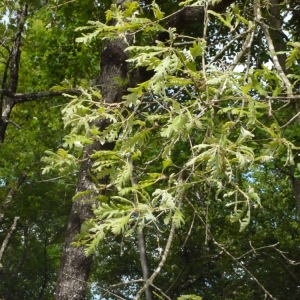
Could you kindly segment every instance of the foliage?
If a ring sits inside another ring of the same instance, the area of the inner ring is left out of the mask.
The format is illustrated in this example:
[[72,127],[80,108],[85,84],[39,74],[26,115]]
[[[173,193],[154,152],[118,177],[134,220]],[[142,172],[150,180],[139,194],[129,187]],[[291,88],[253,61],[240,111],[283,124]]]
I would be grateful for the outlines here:
[[[129,89],[130,93],[124,97],[124,106],[117,110],[109,105],[101,104],[99,117],[109,119],[112,123],[100,133],[101,141],[113,142],[119,134],[114,151],[101,151],[91,155],[95,160],[93,171],[99,178],[110,175],[110,187],[115,187],[120,196],[129,195],[126,201],[130,201],[132,194],[137,194],[143,202],[145,213],[154,212],[156,203],[160,204],[157,212],[163,211],[168,212],[176,207],[176,198],[182,189],[186,190],[202,182],[209,186],[216,188],[216,198],[229,199],[226,205],[234,207],[231,217],[232,222],[241,220],[241,230],[245,229],[250,220],[250,210],[261,205],[259,197],[251,185],[245,190],[239,187],[236,175],[248,174],[250,168],[257,168],[260,163],[265,163],[285,154],[285,165],[294,164],[292,151],[298,148],[283,137],[276,117],[269,117],[270,126],[263,125],[263,119],[268,113],[269,107],[266,101],[260,99],[261,90],[256,79],[260,75],[260,82],[267,82],[274,77],[278,85],[274,89],[283,88],[275,70],[255,71],[252,76],[252,81],[244,82],[244,74],[231,70],[231,63],[223,72],[209,65],[198,73],[196,57],[204,55],[205,43],[194,42],[188,54],[184,49],[172,45],[175,38],[173,29],[169,29],[170,46],[158,42],[156,46],[131,46],[126,49],[134,54],[128,61],[138,67],[144,67],[155,72],[151,79]],[[132,27],[132,19],[128,18],[128,9],[132,14],[138,8],[137,3],[132,2],[125,11],[115,8],[107,13],[107,23],[113,16],[123,25],[101,27],[100,36],[107,38],[116,38],[121,29],[133,33],[143,29],[146,34],[150,28],[144,24],[153,22],[146,20],[137,27]],[[78,42],[86,42],[99,33],[97,28],[93,33],[84,35]],[[179,159],[176,156],[178,143],[185,149],[185,155]],[[256,146],[255,139],[256,135],[266,142]],[[159,154],[153,151],[158,144],[164,145]],[[132,177],[139,177],[139,183],[132,185]],[[143,166],[143,170],[139,173],[133,165]],[[107,32],[115,32],[115,36],[107,35]],[[88,122],[94,122],[94,114]],[[215,102],[220,106],[215,110]],[[155,187],[165,185],[164,189]],[[155,160],[155,164],[146,162]],[[77,106],[77,101],[70,110]],[[168,173],[167,168],[173,170]],[[181,178],[188,175],[188,179]],[[155,169],[155,173],[150,172]]]
[[[88,175],[93,179],[93,188],[73,196],[74,202],[82,196],[92,197],[94,217],[85,221],[73,246],[85,245],[85,255],[96,255],[91,278],[90,299],[98,294],[106,300],[118,295],[130,298],[141,289],[137,236],[141,229],[145,232],[149,264],[153,272],[166,255],[167,260],[154,283],[156,297],[164,299],[164,292],[171,299],[252,299],[297,297],[299,260],[298,246],[299,225],[292,189],[287,178],[299,178],[299,130],[297,105],[299,44],[295,30],[291,28],[287,51],[271,51],[261,23],[271,17],[266,3],[258,10],[249,10],[250,4],[238,1],[224,13],[214,12],[214,6],[206,7],[207,1],[163,2],[128,2],[124,9],[105,2],[95,5],[87,0],[79,3],[41,8],[30,17],[22,51],[19,92],[58,90],[79,86],[80,95],[46,100],[42,103],[25,103],[15,108],[12,117],[18,123],[27,120],[21,131],[12,126],[8,127],[7,145],[1,149],[1,174],[0,196],[4,200],[8,189],[5,185],[12,186],[23,170],[29,167],[30,176],[14,201],[16,208],[8,211],[3,233],[7,231],[16,212],[22,220],[9,249],[15,255],[4,262],[4,271],[23,269],[7,277],[1,295],[10,292],[13,297],[28,299],[36,297],[43,282],[54,282],[57,271],[63,233],[69,207],[73,184],[84,156],[85,147],[95,142],[115,144],[113,149],[98,150],[90,155],[93,165]],[[105,42],[118,39],[127,42],[128,63],[132,71],[138,68],[146,69],[149,75],[147,80],[129,87],[121,103],[107,103],[91,82],[98,75],[100,52]],[[165,25],[174,13],[174,4],[184,7],[203,7],[206,11],[203,32],[190,26],[182,33]],[[44,263],[36,273],[35,280],[23,285],[17,283],[20,278],[25,282],[27,269],[32,261]],[[286,73],[280,71],[275,60],[286,54]],[[36,179],[58,174],[59,178],[50,184]],[[54,283],[48,283],[48,288],[43,288],[44,295],[50,298]],[[28,264],[17,265],[21,255],[28,257]],[[167,42],[155,39],[162,33],[168,36]],[[37,247],[38,251],[27,254],[29,248]],[[16,282],[14,290],[9,288],[9,281]],[[15,29],[12,25],[8,34],[13,35]],[[171,236],[172,248],[166,250]],[[25,289],[31,290],[30,296],[25,296]],[[12,2],[9,7],[12,12],[16,9]],[[274,64],[263,64],[271,58]],[[288,7],[282,3],[282,13]],[[40,174],[40,160],[44,168]],[[28,246],[21,246],[24,238]],[[15,152],[14,161],[9,157]],[[216,5],[222,1],[210,1]]]
[[[256,210],[261,207],[261,191],[255,189],[260,169],[278,162],[285,167],[294,165],[294,154],[299,149],[281,124],[286,121],[286,116],[276,111],[276,103],[271,107],[267,97],[275,97],[287,88],[275,67],[270,69],[264,65],[262,69],[248,68],[246,77],[244,72],[239,72],[234,68],[239,61],[235,60],[219,67],[212,63],[213,58],[207,48],[207,41],[200,38],[191,38],[190,47],[176,41],[187,39],[175,33],[174,27],[167,30],[169,38],[168,44],[158,41],[153,45],[142,45],[139,40],[126,50],[132,54],[128,61],[133,68],[144,67],[154,75],[148,80],[128,89],[129,93],[123,97],[125,102],[114,105],[106,104],[99,95],[98,104],[89,102],[98,107],[98,120],[107,119],[110,123],[106,128],[89,135],[102,143],[115,141],[115,149],[108,151],[104,150],[96,152],[90,157],[94,159],[93,172],[96,180],[109,176],[108,186],[96,181],[95,190],[101,194],[104,190],[108,191],[106,196],[99,196],[99,204],[94,207],[95,219],[86,221],[75,245],[87,244],[86,254],[90,255],[99,248],[99,242],[112,236],[121,234],[128,239],[139,226],[152,228],[150,235],[158,235],[164,227],[174,223],[177,228],[182,227],[190,211],[186,208],[191,204],[197,213],[203,213],[203,205],[200,201],[199,192],[207,194],[208,202],[221,201],[224,207],[230,207],[229,218],[231,223],[240,222],[240,232],[245,230],[251,222],[251,215],[257,215]],[[165,30],[156,22],[137,14],[139,7],[137,2],[128,3],[124,11],[114,5],[106,14],[106,23],[92,22],[87,26],[78,29],[82,31],[93,30],[76,40],[85,44],[97,38],[106,39],[123,38],[126,42],[128,34],[135,35],[141,30],[146,41],[154,32]],[[212,11],[207,11],[231,30],[247,33],[246,39],[254,37],[254,23],[241,17],[239,9],[235,7],[228,10],[225,18]],[[291,67],[297,59],[297,45],[291,42],[292,49],[287,59],[287,67]],[[154,3],[151,7],[155,19],[160,20],[165,15]],[[72,110],[83,100],[75,99],[68,109]],[[95,124],[95,109],[86,123]],[[242,48],[237,57],[245,55],[246,49]],[[117,21],[112,25],[108,25],[113,18]],[[214,215],[218,212],[212,209],[210,214]],[[220,41],[219,48],[225,47]]]

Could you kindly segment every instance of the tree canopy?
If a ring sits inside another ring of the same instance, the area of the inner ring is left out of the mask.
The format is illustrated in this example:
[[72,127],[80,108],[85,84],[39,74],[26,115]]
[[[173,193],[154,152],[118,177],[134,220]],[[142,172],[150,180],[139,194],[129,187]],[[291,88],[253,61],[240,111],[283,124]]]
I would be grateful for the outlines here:
[[1,27],[0,70],[1,78],[0,101],[0,203],[1,207],[0,298],[7,299],[250,299],[299,299],[300,165],[299,56],[299,1],[275,0],[97,1],[7,1],[0,4]]

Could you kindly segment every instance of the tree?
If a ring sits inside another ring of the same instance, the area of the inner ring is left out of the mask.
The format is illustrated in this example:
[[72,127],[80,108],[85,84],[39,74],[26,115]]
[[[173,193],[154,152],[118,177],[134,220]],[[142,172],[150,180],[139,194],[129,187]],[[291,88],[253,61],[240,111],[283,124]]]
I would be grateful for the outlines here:
[[[62,95],[62,91],[51,91],[50,88],[59,84],[65,84],[64,93],[72,83],[76,85],[79,81],[82,86],[99,71],[98,58],[90,59],[88,47],[81,47],[75,43],[74,29],[78,26],[76,22],[86,23],[91,15],[90,11],[75,6],[74,11],[68,11],[62,6],[57,7],[52,3],[45,7],[39,7],[37,3],[29,3],[27,22],[21,33],[18,28],[19,19],[14,19],[15,11],[27,7],[13,1],[7,7],[7,15],[12,16],[9,25],[2,24],[3,41],[1,51],[2,58],[1,73],[5,75],[2,79],[2,135],[6,140],[1,149],[1,222],[2,229],[1,240],[9,242],[3,244],[3,249],[1,281],[1,297],[8,299],[18,299],[22,298],[35,299],[53,296],[67,220],[70,209],[76,174],[48,180],[41,173],[41,159],[45,150],[57,147],[57,143],[61,143],[64,132],[60,109],[66,100],[56,96]],[[14,79],[10,79],[17,72],[11,72],[13,65],[18,67],[18,90],[17,94],[7,88]],[[22,45],[20,57],[15,59],[16,65],[12,64],[12,50]],[[19,218],[17,226],[8,240],[10,229],[15,217]],[[54,24],[53,28],[46,28],[50,21]],[[63,50],[59,56],[55,54],[58,48]],[[76,60],[83,55],[82,65]],[[12,122],[6,122],[9,115]],[[22,36],[22,42],[16,45]]]
[[[76,31],[78,44],[83,50],[90,43],[102,45],[100,73],[93,88],[84,83],[85,75],[74,77],[71,86],[59,84],[63,75],[51,92],[25,94],[3,87],[1,93],[9,98],[4,104],[14,103],[3,121],[3,134],[7,127],[9,115],[14,105],[44,96],[57,96],[67,92],[70,100],[63,110],[65,127],[70,129],[57,153],[46,151],[44,174],[54,171],[74,176],[81,162],[76,191],[66,234],[66,241],[56,291],[56,299],[84,299],[93,255],[98,263],[91,275],[91,294],[100,287],[103,298],[140,299],[145,292],[146,299],[153,299],[154,295],[163,299],[199,299],[203,296],[212,299],[297,298],[299,282],[297,276],[299,258],[293,240],[298,236],[299,226],[296,207],[299,215],[298,112],[298,51],[296,19],[297,5],[288,1],[219,1],[185,1],[177,11],[170,3],[121,1],[107,10],[105,23],[94,21]],[[274,285],[274,278],[289,288],[283,290]],[[123,263],[114,263],[119,251],[123,254]],[[290,42],[286,40],[284,30],[288,30]],[[286,184],[287,175],[292,183],[291,187]],[[275,262],[276,267],[269,268],[270,261]],[[110,280],[109,274],[114,274],[115,281]],[[229,223],[239,223],[239,228]]]

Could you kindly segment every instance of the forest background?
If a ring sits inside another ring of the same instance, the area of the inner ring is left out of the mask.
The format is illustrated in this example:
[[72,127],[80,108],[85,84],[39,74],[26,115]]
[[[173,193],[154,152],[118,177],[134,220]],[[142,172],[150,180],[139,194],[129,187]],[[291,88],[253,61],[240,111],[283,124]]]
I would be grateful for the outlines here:
[[300,113],[299,109],[300,1],[279,0],[119,1],[49,1],[45,0],[17,1],[3,0],[0,4],[0,84],[0,225],[0,299],[9,299],[300,299],[299,243],[300,187],[299,135]]

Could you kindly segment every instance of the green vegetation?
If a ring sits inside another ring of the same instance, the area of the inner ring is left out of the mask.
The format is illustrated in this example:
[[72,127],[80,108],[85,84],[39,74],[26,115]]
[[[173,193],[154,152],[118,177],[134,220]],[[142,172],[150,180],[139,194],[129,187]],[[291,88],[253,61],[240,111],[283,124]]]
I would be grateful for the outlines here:
[[299,299],[300,179],[300,163],[299,60],[300,54],[298,14],[300,9],[294,1],[264,0],[236,1],[232,0],[164,1],[84,1],[33,1],[29,3],[10,1],[0,5],[0,13],[10,17],[7,24],[4,17],[0,25],[2,36],[0,69],[2,76],[0,134],[1,138],[0,169],[1,247],[0,254],[0,299],[169,299]]

